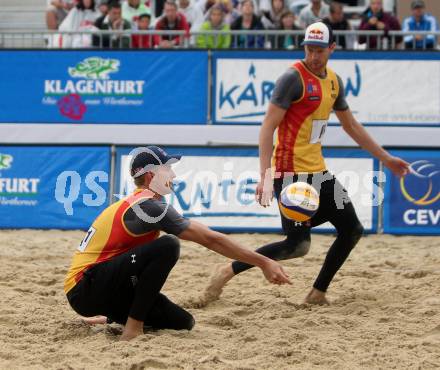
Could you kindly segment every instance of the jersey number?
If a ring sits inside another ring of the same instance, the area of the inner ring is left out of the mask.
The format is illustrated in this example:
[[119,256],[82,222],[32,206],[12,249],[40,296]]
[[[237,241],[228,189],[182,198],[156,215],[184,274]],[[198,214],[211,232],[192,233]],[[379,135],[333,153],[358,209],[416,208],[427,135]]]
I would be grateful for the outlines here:
[[78,249],[80,252],[84,252],[96,231],[96,229],[92,227],[90,227],[86,235],[79,245]]
[[313,120],[312,123],[312,130],[310,140],[310,144],[313,144],[321,142],[321,140],[326,130],[327,124],[327,120]]

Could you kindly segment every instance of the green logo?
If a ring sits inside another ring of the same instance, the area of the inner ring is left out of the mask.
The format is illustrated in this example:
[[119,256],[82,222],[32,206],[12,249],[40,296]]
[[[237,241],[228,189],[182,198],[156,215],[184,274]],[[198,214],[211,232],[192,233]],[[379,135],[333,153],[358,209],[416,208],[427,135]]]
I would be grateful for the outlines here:
[[90,57],[80,62],[74,67],[69,67],[68,70],[69,75],[73,78],[77,78],[82,77],[86,79],[109,79],[109,74],[111,73],[118,72],[120,63],[118,60],[112,59],[105,59],[98,57]]
[[9,169],[11,166],[12,160],[13,162],[13,158],[11,155],[5,154],[1,154],[0,152],[0,170],[7,169]]

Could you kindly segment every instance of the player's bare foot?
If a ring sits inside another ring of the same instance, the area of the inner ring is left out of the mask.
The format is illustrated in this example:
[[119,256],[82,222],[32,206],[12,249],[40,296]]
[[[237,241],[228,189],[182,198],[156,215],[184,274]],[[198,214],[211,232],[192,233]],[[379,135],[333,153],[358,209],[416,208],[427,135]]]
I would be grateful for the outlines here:
[[136,320],[130,317],[127,320],[127,321],[119,341],[128,341],[135,338],[136,337],[143,334],[143,322],[141,321]]
[[85,323],[89,325],[104,324],[108,323],[107,322],[107,317],[105,316],[100,316],[86,317],[82,317],[81,315],[81,320]]
[[308,304],[319,305],[328,305],[330,304],[325,295],[325,292],[320,291],[314,288],[311,290],[306,297],[304,302]]
[[215,270],[210,279],[209,285],[205,289],[204,293],[204,297],[205,305],[219,298],[222,292],[223,288],[226,284],[234,275],[232,268],[232,266],[229,262],[227,265],[218,265]]

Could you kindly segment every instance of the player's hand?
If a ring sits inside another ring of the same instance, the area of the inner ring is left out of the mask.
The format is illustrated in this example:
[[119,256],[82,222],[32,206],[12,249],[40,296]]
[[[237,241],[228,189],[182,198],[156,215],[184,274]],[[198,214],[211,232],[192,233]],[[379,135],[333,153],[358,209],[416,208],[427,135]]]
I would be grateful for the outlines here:
[[395,176],[400,177],[404,176],[409,173],[409,163],[405,161],[400,158],[392,156],[391,156],[386,160],[384,161],[384,165],[393,172]]
[[274,192],[273,191],[273,180],[270,171],[267,171],[265,177],[261,179],[259,183],[257,184],[256,193],[256,199],[259,204],[264,207],[269,207],[273,199]]
[[273,199],[273,185],[272,181],[263,181],[265,182],[260,181],[257,186],[256,191],[256,199],[259,204],[264,207],[266,207],[270,206]]
[[279,285],[286,284],[292,284],[288,276],[281,265],[275,261],[268,259],[268,261],[262,268],[262,270],[264,274],[266,279],[271,283]]

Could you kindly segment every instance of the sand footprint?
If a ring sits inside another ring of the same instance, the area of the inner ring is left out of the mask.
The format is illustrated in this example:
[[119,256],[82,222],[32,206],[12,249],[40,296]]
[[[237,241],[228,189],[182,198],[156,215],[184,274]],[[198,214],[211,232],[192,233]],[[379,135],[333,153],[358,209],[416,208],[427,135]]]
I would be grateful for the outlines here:
[[132,364],[129,369],[132,370],[157,369],[167,369],[168,367],[166,364],[158,360],[154,359],[148,359],[142,361],[138,363]]
[[415,271],[404,273],[402,276],[406,278],[412,279],[416,279],[426,277],[429,273],[428,271],[420,270],[419,271]]
[[435,328],[429,331],[422,336],[424,337],[439,337],[440,339],[440,325],[437,325]]

